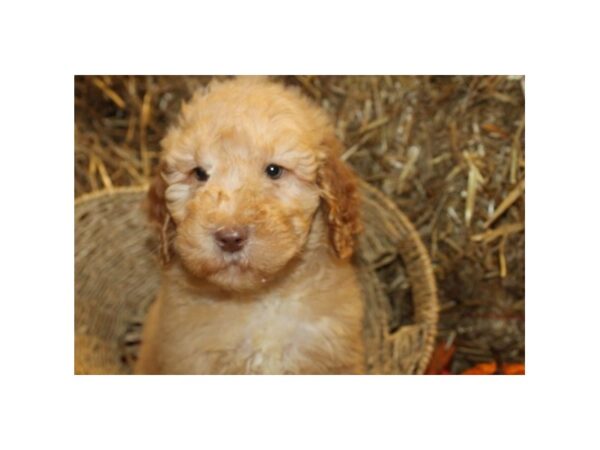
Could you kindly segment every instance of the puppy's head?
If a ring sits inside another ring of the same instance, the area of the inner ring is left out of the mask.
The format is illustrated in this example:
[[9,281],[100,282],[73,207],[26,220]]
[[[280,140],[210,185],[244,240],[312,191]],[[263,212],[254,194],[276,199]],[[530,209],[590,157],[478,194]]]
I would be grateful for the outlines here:
[[183,108],[178,125],[170,129],[164,140],[160,171],[149,192],[150,217],[160,226],[165,258],[174,251],[191,273],[230,290],[247,290],[255,288],[273,277],[301,252],[305,246],[318,210],[322,208],[328,224],[328,235],[323,237],[340,258],[348,258],[352,254],[355,236],[360,229],[356,180],[350,169],[340,160],[341,146],[326,115],[297,91],[263,79],[240,78],[230,81],[212,84],[206,91],[197,93]]

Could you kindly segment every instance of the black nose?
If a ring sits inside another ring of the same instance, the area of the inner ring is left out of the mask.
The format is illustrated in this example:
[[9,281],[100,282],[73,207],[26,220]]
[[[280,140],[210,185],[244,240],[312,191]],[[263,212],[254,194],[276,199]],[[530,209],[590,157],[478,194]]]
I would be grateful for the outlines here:
[[242,249],[247,241],[248,235],[247,227],[227,227],[219,230],[215,233],[215,239],[218,246],[224,251],[233,253]]

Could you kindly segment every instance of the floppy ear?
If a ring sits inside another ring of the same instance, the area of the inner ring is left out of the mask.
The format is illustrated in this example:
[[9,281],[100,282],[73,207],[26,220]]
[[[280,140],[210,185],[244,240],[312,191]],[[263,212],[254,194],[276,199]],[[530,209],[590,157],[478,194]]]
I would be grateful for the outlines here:
[[161,260],[165,265],[169,262],[171,254],[171,249],[172,235],[175,228],[174,223],[166,206],[165,192],[167,187],[166,183],[161,176],[162,166],[152,182],[149,188],[145,204],[146,209],[150,223],[158,230],[160,238]]
[[355,246],[355,236],[362,231],[362,225],[360,219],[360,201],[358,191],[358,180],[351,168],[340,159],[342,145],[335,136],[329,136],[323,143],[327,156],[318,172],[317,182],[321,190],[321,195],[325,204],[330,238],[334,248],[341,259],[349,258],[352,254]]

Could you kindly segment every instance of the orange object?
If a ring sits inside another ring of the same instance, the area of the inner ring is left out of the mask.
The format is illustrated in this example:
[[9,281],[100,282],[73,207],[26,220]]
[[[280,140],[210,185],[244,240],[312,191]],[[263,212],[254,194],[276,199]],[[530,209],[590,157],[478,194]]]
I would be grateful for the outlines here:
[[450,363],[455,351],[455,347],[452,345],[448,346],[444,343],[440,342],[435,347],[428,367],[425,373],[428,374],[450,374],[449,367]]
[[463,372],[464,375],[490,375],[496,373],[497,369],[497,365],[495,361],[487,362],[478,364],[468,369]]
[[502,365],[502,373],[508,375],[525,375],[525,365],[522,363],[507,363]]

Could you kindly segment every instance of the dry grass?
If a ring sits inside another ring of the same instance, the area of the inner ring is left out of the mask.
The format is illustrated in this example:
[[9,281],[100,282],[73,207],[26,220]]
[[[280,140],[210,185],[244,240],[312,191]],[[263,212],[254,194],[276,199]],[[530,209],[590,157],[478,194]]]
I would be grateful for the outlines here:
[[[523,79],[519,77],[493,76],[470,77],[422,76],[298,76],[276,77],[289,84],[297,85],[329,111],[346,146],[344,157],[362,177],[385,192],[414,222],[430,251],[439,285],[441,305],[440,340],[457,347],[449,370],[458,374],[477,362],[495,360],[500,364],[524,361],[524,106]],[[106,188],[144,183],[151,174],[159,155],[159,142],[182,102],[198,87],[207,83],[212,77],[129,76],[103,77],[86,76],[75,79],[75,195]]]

